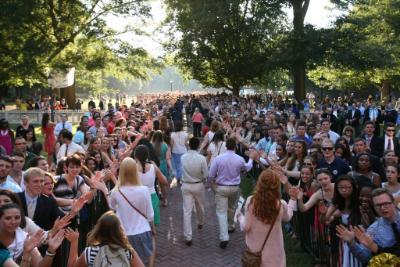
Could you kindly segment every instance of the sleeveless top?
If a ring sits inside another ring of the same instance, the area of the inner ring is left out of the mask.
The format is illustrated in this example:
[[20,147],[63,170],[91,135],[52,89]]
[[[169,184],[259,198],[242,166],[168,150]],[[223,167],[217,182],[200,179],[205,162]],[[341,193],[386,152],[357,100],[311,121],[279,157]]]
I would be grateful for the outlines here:
[[[95,267],[94,264],[95,259],[100,250],[100,246],[93,246],[91,247],[86,247],[84,250],[85,260],[87,264],[88,267]],[[131,255],[130,251],[126,250],[126,254],[129,260],[130,259],[132,258],[132,253]]]
[[149,190],[150,194],[156,193],[155,188],[155,182],[156,176],[155,169],[153,165],[154,164],[150,164],[150,168],[147,172],[143,173],[144,172],[139,172],[139,177],[141,181],[142,185],[147,186]]

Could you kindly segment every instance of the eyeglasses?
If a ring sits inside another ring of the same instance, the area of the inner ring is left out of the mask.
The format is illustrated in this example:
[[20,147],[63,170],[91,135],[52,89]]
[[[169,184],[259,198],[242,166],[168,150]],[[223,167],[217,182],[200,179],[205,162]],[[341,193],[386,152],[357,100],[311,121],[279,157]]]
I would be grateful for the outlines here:
[[322,150],[325,151],[332,151],[333,149],[333,147],[323,147]]
[[391,202],[384,202],[382,203],[378,203],[373,205],[378,209],[386,208],[390,207],[390,205],[394,204]]
[[391,132],[395,132],[395,129],[386,129],[386,131]]

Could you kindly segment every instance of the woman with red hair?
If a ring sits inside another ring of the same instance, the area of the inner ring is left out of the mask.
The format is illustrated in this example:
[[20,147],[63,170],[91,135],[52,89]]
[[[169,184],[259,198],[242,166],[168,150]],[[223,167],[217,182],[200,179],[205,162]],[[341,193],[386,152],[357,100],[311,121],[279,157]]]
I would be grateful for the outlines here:
[[[254,194],[247,199],[245,206],[245,217],[239,213],[239,220],[243,230],[244,227],[247,250],[254,253],[261,252],[261,266],[286,267],[286,259],[283,240],[282,226],[282,221],[287,222],[291,219],[296,202],[290,199],[289,204],[282,200],[280,191],[281,185],[280,174],[269,169],[262,172],[259,177],[257,184],[254,190]],[[282,182],[287,183],[287,177],[283,177]]]

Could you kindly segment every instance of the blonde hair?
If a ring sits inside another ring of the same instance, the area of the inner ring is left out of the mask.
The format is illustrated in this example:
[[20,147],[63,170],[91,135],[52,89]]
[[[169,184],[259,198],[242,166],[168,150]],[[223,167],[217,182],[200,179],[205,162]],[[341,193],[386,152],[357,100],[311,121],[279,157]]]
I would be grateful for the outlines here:
[[44,178],[45,172],[41,169],[37,167],[31,167],[24,172],[23,177],[23,178],[25,182],[29,182],[29,180],[30,178],[39,176]]
[[127,157],[122,161],[120,165],[119,176],[119,180],[118,185],[119,187],[125,185],[141,185],[141,183],[138,174],[137,166],[135,160],[129,157]]

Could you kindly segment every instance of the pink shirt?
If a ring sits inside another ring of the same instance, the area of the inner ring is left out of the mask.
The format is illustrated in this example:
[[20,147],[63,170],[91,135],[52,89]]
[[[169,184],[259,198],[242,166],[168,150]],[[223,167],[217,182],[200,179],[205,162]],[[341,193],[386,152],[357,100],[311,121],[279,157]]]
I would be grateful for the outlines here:
[[204,119],[202,113],[198,112],[199,113],[194,113],[192,117],[192,122],[201,123],[203,120]]

